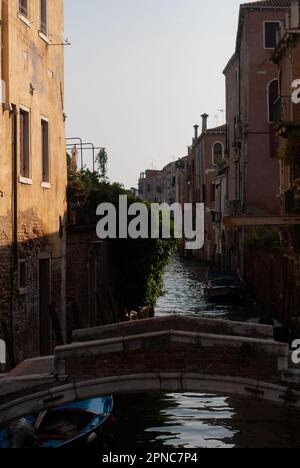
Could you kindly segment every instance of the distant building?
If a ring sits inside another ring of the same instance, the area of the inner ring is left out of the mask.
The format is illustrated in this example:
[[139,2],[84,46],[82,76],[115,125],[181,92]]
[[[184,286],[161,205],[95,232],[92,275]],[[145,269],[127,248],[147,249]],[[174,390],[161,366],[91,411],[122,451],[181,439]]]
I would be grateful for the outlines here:
[[177,164],[176,162],[172,162],[165,166],[162,172],[163,188],[163,201],[172,205],[172,204],[176,202],[176,196],[177,174]]
[[156,170],[146,170],[146,172],[141,174],[139,181],[139,197],[152,203],[161,203],[163,200],[163,175],[162,171]]
[[139,195],[139,190],[137,188],[133,187],[130,189],[130,192],[133,196],[138,197]]
[[[296,89],[292,86],[294,81],[300,79],[300,1],[292,0],[290,13],[287,17],[285,24],[282,24],[279,36],[279,42],[273,56],[273,61],[279,68],[280,84],[279,82],[280,95],[275,104],[274,115],[274,128],[277,133],[279,142],[280,176],[280,188],[279,195],[281,214],[285,216],[300,216],[300,103],[293,102],[292,95]],[[280,254],[284,272],[284,283],[279,290],[278,304],[283,313],[283,320],[288,326],[292,325],[295,330],[300,331],[299,315],[300,303],[300,226],[292,225],[280,228],[281,244]]]
[[[227,205],[229,217],[244,216],[261,216],[278,215],[280,210],[278,199],[279,177],[278,157],[274,124],[277,101],[279,97],[278,69],[271,59],[277,44],[278,29],[284,21],[291,1],[285,0],[266,0],[241,5],[240,10],[236,49],[234,54],[228,63],[224,71],[226,82],[226,102],[228,150],[227,187]],[[244,268],[243,262],[246,231],[243,227],[239,227],[234,230],[230,230],[226,233],[227,263],[228,268],[242,272]]]
[[219,231],[222,223],[222,213],[218,201],[220,200],[216,200],[217,190],[217,186],[215,182],[215,178],[221,168],[226,162],[226,125],[210,129],[207,128],[208,114],[202,114],[202,131],[200,137],[198,134],[198,125],[194,126],[195,132],[192,145],[189,149],[189,154],[187,160],[186,185],[187,184],[186,202],[195,204],[202,203],[205,205],[205,247],[198,252],[193,252],[193,255],[206,263],[213,264],[217,261]]

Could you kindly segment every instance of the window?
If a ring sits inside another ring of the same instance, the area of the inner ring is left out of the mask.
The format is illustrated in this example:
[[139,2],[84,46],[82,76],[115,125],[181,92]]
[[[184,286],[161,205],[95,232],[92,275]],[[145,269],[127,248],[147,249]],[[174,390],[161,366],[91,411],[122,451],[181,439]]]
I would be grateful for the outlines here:
[[47,183],[51,182],[50,181],[50,168],[49,147],[49,124],[47,120],[43,119],[41,121],[41,137],[42,159],[42,182]]
[[216,165],[220,164],[222,161],[224,157],[224,147],[222,143],[218,142],[213,145],[213,164]]
[[265,49],[275,49],[277,45],[277,31],[281,23],[277,22],[265,22],[264,25],[264,45]]
[[47,36],[48,32],[48,20],[47,15],[48,17],[47,4],[47,0],[40,0],[40,32],[46,36]]
[[20,14],[27,18],[28,18],[28,0],[19,0],[19,8]]
[[277,121],[278,119],[278,105],[280,105],[279,94],[279,80],[277,79],[273,79],[268,85],[268,121],[269,123],[273,123]]
[[18,281],[18,286],[19,290],[25,290],[27,287],[27,265],[25,260],[20,260],[19,262]]
[[29,179],[30,177],[30,118],[29,111],[21,108],[20,113],[20,172],[22,177]]
[[237,95],[239,91],[239,71],[237,68],[235,71],[235,89]]

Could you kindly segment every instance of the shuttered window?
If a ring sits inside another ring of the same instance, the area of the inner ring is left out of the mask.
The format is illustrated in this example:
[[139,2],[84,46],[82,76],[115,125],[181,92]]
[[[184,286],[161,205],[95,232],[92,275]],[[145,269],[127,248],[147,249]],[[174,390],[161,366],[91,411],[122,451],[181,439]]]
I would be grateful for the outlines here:
[[45,35],[49,34],[48,33],[48,17],[47,4],[47,0],[40,0],[40,31]]
[[28,111],[21,109],[20,112],[20,172],[22,177],[29,179],[30,177],[30,116]]
[[28,18],[28,0],[19,0],[19,8],[20,12],[24,17]]
[[41,122],[41,127],[42,159],[42,182],[49,183],[50,181],[50,169],[49,148],[49,124],[47,120],[42,119]]

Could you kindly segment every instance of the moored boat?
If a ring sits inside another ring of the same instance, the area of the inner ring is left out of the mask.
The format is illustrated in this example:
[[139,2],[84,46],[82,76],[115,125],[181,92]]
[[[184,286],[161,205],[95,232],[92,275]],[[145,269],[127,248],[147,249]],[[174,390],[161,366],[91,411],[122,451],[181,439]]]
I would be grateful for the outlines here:
[[206,298],[210,299],[229,298],[241,298],[243,295],[243,287],[240,281],[236,276],[222,274],[224,275],[217,275],[215,276],[209,275],[204,283],[202,288],[203,294]]
[[74,448],[86,445],[94,442],[101,441],[101,437],[104,426],[111,416],[113,408],[113,399],[111,396],[92,399],[66,405],[41,413],[37,416],[30,416],[20,420],[3,429],[0,433],[0,448]]

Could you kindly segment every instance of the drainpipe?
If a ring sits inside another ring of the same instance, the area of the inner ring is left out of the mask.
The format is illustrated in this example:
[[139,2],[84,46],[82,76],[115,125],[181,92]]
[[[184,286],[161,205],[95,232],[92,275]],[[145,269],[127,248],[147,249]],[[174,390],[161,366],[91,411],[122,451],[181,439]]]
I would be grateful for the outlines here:
[[11,222],[12,226],[11,255],[11,282],[10,286],[11,290],[10,299],[10,351],[10,360],[11,368],[15,366],[14,326],[14,302],[15,280],[15,274],[17,270],[18,260],[18,217],[17,168],[17,111],[16,106],[10,104],[9,73],[9,9],[8,2],[0,1],[0,11],[1,43],[2,45],[0,53],[1,73],[1,84],[3,92],[2,107],[4,113],[8,111],[11,121],[11,157],[12,161],[11,174],[12,181],[11,192]]
[[[12,166],[12,253],[11,276],[11,302],[10,306],[11,308],[10,312],[11,344],[13,359],[15,361],[14,333],[14,293],[16,289],[15,280],[18,268],[18,178],[17,169],[18,165],[17,142],[17,127],[18,117],[16,105],[12,105],[12,110],[10,115],[11,121],[11,130],[12,138],[11,136]],[[15,362],[11,362],[11,367],[15,367]]]

